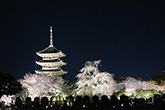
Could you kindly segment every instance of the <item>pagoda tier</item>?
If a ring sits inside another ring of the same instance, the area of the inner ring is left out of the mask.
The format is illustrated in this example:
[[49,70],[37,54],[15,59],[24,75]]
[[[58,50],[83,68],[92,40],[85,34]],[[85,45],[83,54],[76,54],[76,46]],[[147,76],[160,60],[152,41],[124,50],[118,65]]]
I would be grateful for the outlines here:
[[66,63],[64,63],[61,59],[60,61],[48,60],[44,61],[46,60],[42,60],[40,61],[36,61],[36,65],[37,64],[41,66],[61,66],[59,67],[66,65]]
[[36,64],[41,66],[42,68],[38,70],[35,70],[36,73],[43,73],[51,75],[62,75],[67,73],[67,72],[62,70],[61,67],[67,64],[61,60],[59,59],[66,56],[63,52],[62,54],[62,51],[60,51],[53,46],[53,40],[52,31],[52,27],[50,27],[50,45],[46,48],[38,52],[35,53],[39,56],[42,57],[42,60],[38,61],[36,61]]
[[42,74],[55,75],[62,75],[68,73],[66,71],[60,70],[44,70],[46,71],[42,70],[35,70],[36,73]]
[[45,60],[49,59],[51,56],[51,59],[56,59],[61,58],[67,56],[63,53],[61,53],[63,52],[58,50],[54,47],[51,46],[53,45],[48,45],[50,46],[45,49],[36,53],[37,55],[41,57]]

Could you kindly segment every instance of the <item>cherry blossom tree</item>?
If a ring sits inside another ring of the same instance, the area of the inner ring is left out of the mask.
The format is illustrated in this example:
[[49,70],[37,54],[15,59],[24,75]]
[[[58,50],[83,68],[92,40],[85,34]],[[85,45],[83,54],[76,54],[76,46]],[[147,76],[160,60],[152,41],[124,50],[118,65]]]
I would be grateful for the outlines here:
[[61,77],[59,76],[49,76],[45,74],[32,74],[28,73],[30,74],[25,74],[24,79],[21,79],[19,80],[23,86],[24,87],[26,88],[29,96],[30,97],[33,99],[35,98],[33,97],[41,97],[50,95],[59,93],[60,92],[61,92],[60,88],[60,84],[64,83],[63,82]]
[[[76,95],[80,95],[84,96],[82,95],[87,95],[91,96],[92,94],[92,90],[93,86],[92,82],[93,83],[92,79],[92,75],[96,73],[97,71],[98,73],[97,63],[93,62],[93,63],[89,61],[88,60],[85,64],[85,68],[84,66],[80,71],[82,73],[79,73],[76,77],[78,78],[78,82],[77,80],[76,85],[79,87],[75,90],[76,94]],[[101,61],[96,61],[99,62]]]
[[134,78],[131,77],[127,77],[126,80],[125,80],[122,82],[125,86],[125,92],[128,92],[132,94],[136,92],[136,90],[148,90],[151,89],[149,90],[153,89],[153,88],[152,84],[148,81],[144,81],[138,80]]
[[80,71],[80,73],[76,76],[78,79],[77,83],[76,81],[77,89],[76,88],[75,91],[74,90],[75,94],[75,95],[79,95],[83,96],[86,95],[90,96],[99,95],[97,96],[105,95],[109,96],[113,94],[115,90],[116,85],[114,80],[113,78],[113,74],[111,74],[107,72],[100,72],[98,68],[98,64],[99,65],[101,61],[100,60],[96,61],[92,61],[94,62],[88,61],[85,63],[85,67],[83,67]]
[[107,72],[97,72],[99,73],[95,73],[92,77],[93,82],[94,86],[93,90],[93,94],[100,96],[105,95],[110,96],[115,92],[116,88],[116,84],[113,78],[114,75]]
[[67,95],[67,90],[66,92],[67,84],[64,79],[63,80],[61,76],[55,76],[54,79],[53,84],[49,84],[49,89],[50,93],[54,96],[59,96],[66,97]]
[[[128,77],[122,82],[117,84],[117,88],[118,90],[116,91],[124,91],[123,94],[129,96],[134,97],[138,97],[142,98],[140,97],[147,98],[148,98],[152,95],[141,95],[143,92],[143,94],[149,92],[147,93],[151,92],[150,93],[152,92],[153,94],[157,94],[159,93],[155,91],[160,91],[160,87],[157,85],[152,84],[150,81],[146,81],[138,80],[132,77]],[[147,97],[144,97],[145,96]]]

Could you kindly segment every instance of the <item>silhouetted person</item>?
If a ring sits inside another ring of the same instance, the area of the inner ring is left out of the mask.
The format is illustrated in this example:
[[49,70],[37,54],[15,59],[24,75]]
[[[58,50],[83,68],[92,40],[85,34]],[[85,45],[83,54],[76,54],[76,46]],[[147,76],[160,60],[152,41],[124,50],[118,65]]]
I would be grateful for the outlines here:
[[51,97],[50,100],[50,104],[53,105],[55,104],[56,98],[55,97]]
[[104,95],[101,97],[101,101],[100,108],[104,110],[108,110],[110,108],[109,101],[108,97],[105,95]]
[[99,97],[96,95],[95,94],[92,98],[91,104],[90,108],[92,108],[89,110],[98,110],[99,108]]
[[128,97],[125,97],[124,102],[124,110],[128,110],[129,106],[129,101]]
[[34,107],[37,108],[40,106],[40,98],[39,97],[35,97],[33,103]]
[[120,99],[122,106],[123,104],[124,110],[128,110],[129,106],[129,100],[127,96],[123,95],[119,97],[121,98]]
[[161,106],[162,110],[165,110],[165,94],[163,94],[161,100]]
[[16,97],[15,106],[17,108],[21,108],[22,104],[21,98],[20,97]]
[[31,98],[29,97],[27,97],[26,100],[25,107],[27,108],[31,108],[32,106]]
[[161,110],[161,96],[159,95],[154,95],[154,100],[155,110]]
[[92,102],[94,105],[98,105],[99,103],[99,97],[96,95],[92,97]]
[[48,98],[46,97],[42,97],[41,100],[41,106],[45,107],[46,106],[48,105]]
[[83,108],[85,109],[89,109],[90,105],[90,100],[89,96],[84,96],[83,99],[82,103],[83,101]]
[[113,109],[115,109],[117,105],[118,100],[115,95],[112,95],[110,101],[110,107]]
[[78,104],[82,104],[82,97],[81,96],[77,96],[75,102],[73,103]]
[[73,105],[73,110],[81,110],[82,108],[82,97],[81,96],[77,96],[75,101]]
[[154,95],[154,103],[155,105],[159,104],[161,99],[160,100],[160,95]]
[[108,104],[109,99],[108,98],[106,95],[103,95],[101,98],[101,103],[106,104]]
[[89,104],[90,103],[90,99],[89,96],[84,96],[83,99],[83,104]]

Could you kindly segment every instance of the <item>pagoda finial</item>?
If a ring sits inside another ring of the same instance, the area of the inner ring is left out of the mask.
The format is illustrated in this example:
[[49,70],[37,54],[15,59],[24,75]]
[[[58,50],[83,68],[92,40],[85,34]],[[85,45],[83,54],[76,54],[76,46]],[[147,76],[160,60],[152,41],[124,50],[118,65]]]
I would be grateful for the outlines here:
[[53,37],[52,26],[50,26],[50,46],[53,46]]

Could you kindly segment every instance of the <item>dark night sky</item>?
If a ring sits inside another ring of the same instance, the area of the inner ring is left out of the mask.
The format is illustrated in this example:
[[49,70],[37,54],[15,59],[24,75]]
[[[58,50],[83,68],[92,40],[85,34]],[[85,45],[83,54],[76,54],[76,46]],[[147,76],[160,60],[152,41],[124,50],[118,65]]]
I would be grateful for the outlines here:
[[90,1],[86,2],[83,0],[78,0],[74,1],[70,0],[65,1],[61,0],[19,0],[21,1],[13,0],[5,0],[1,3],[0,24],[0,71],[11,74],[17,78],[23,78],[24,74],[30,72],[34,73],[35,68],[36,70],[35,60],[39,59],[35,52],[46,48],[49,44],[49,26],[53,25],[54,46],[65,53],[67,57],[63,59],[68,64],[62,69],[68,71],[68,75],[64,75],[64,79],[75,81],[75,77],[84,64],[88,60],[95,60],[102,59],[100,70],[103,71],[107,71],[115,74],[115,78],[131,76],[140,77],[148,81],[153,76],[162,74],[161,70],[165,67],[165,15],[165,1],[153,0],[110,0]]

